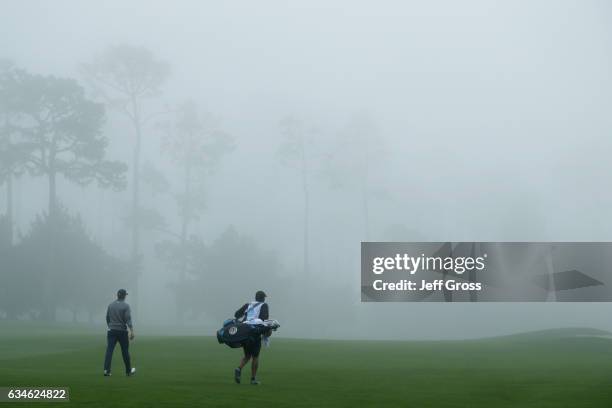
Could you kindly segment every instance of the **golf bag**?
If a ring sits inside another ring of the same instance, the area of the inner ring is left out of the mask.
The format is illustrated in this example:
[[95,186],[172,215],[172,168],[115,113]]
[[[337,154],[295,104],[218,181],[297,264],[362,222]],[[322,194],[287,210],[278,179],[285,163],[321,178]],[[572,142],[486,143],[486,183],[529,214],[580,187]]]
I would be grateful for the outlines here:
[[223,322],[223,327],[216,332],[217,339],[220,344],[225,344],[231,348],[238,348],[250,341],[255,341],[262,335],[270,337],[272,331],[281,326],[275,321],[266,322],[261,324],[254,324],[242,323],[235,319],[228,319]]

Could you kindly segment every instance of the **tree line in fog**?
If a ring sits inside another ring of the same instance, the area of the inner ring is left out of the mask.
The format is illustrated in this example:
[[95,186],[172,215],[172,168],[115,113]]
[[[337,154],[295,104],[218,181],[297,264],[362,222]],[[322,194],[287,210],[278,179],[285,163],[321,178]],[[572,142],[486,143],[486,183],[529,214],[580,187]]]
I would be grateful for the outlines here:
[[[192,227],[204,214],[211,197],[206,188],[206,181],[237,145],[235,138],[223,129],[215,115],[200,109],[193,99],[158,110],[151,109],[151,101],[160,100],[171,71],[170,65],[145,48],[123,45],[109,48],[79,66],[79,78],[67,78],[29,72],[8,60],[0,61],[0,180],[5,192],[5,212],[0,219],[0,250],[2,258],[0,280],[0,317],[54,320],[59,309],[71,311],[75,321],[79,312],[86,312],[90,321],[96,319],[109,294],[119,286],[129,286],[138,297],[139,283],[146,272],[143,233],[157,231],[160,238],[153,243],[152,254],[174,277],[168,288],[176,305],[178,322],[204,314],[223,319],[235,303],[218,300],[238,282],[249,287],[277,288],[289,299],[309,286],[311,252],[312,184],[323,177],[331,189],[350,186],[361,204],[364,238],[369,239],[371,189],[368,184],[378,143],[376,125],[365,115],[356,115],[339,134],[337,147],[322,150],[315,142],[317,127],[294,116],[280,119],[278,130],[282,138],[277,154],[298,185],[303,206],[300,210],[302,228],[294,233],[295,242],[302,247],[301,277],[293,287],[283,276],[277,255],[231,225],[211,243],[205,243]],[[129,257],[112,255],[93,234],[58,186],[57,180],[82,186],[128,193],[131,207],[121,219],[129,236]],[[47,202],[25,231],[17,233],[13,219],[15,206],[14,187],[26,178],[40,178],[45,180]],[[164,173],[150,165],[142,153],[154,135],[161,135],[162,153],[170,159],[180,177],[171,183]],[[111,156],[107,122],[121,117],[130,152],[130,161],[116,160]],[[172,197],[175,205],[171,218],[143,198],[143,185],[157,194]]]

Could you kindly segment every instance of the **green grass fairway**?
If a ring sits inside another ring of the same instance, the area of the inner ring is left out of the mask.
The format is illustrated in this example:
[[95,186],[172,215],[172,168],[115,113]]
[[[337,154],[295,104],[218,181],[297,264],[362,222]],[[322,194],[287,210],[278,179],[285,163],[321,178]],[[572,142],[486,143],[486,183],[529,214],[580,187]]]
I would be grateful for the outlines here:
[[[0,386],[70,386],[72,407],[349,407],[518,407],[557,408],[612,407],[612,341],[603,337],[578,335],[596,331],[560,330],[476,341],[414,342],[338,341],[298,340],[275,338],[270,348],[262,351],[259,386],[233,384],[232,374],[242,352],[216,343],[213,337],[138,337],[131,350],[138,375],[132,378],[124,378],[120,353],[117,349],[113,361],[114,377],[102,377],[102,363],[105,344],[104,330],[97,334],[76,329],[38,328],[32,325],[0,324]],[[46,403],[0,403],[0,407],[58,406]]]

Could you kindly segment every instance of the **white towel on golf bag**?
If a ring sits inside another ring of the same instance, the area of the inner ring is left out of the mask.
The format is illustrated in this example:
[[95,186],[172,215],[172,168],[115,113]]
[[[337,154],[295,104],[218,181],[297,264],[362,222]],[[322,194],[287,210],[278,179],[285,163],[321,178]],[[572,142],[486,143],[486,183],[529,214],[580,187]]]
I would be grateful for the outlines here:
[[[279,322],[276,320],[264,320],[257,318],[256,319],[252,319],[244,322],[245,324],[254,325],[262,325],[270,328],[274,330],[278,329],[280,326]],[[263,342],[265,347],[269,347],[270,343],[270,336],[262,336]]]
[[254,319],[244,321],[245,324],[254,325],[264,325],[264,321],[262,319],[256,318]]
[[254,325],[263,325],[272,329],[275,330],[281,326],[277,320],[264,320],[257,318],[256,319],[252,319],[244,322],[245,324]]

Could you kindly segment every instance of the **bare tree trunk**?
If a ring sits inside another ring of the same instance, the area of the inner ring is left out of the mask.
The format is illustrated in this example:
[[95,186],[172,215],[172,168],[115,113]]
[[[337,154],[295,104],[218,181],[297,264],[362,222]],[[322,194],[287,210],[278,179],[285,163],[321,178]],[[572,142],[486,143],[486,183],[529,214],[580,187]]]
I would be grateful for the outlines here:
[[57,201],[56,175],[54,170],[50,170],[49,175],[49,183],[48,212],[50,219],[54,219],[56,214],[57,206]]
[[12,175],[9,174],[6,181],[6,189],[7,193],[6,200],[6,207],[7,229],[7,242],[9,246],[13,246],[13,238],[14,232],[13,234],[14,229],[13,224],[13,180]]
[[181,283],[185,282],[186,277],[187,263],[187,259],[185,251],[187,242],[188,228],[192,209],[190,208],[191,192],[190,177],[191,179],[191,165],[187,163],[185,166],[184,193],[183,201],[184,200],[182,213],[181,226],[180,245],[182,249],[182,256],[180,278]]
[[19,229],[22,207],[23,196],[22,191],[22,184],[17,182],[13,181],[12,188],[12,201],[11,199],[12,212],[11,219],[12,217],[13,237],[14,242],[15,240],[15,236],[17,236]]
[[369,203],[369,148],[366,144],[364,154],[364,167],[363,169],[361,190],[362,196],[362,207],[364,219],[364,224],[365,242],[369,241],[370,235]]
[[[13,175],[12,173],[13,169],[11,168],[7,175],[6,182],[6,216],[7,228],[6,243],[10,248],[13,244],[13,182]],[[9,131],[7,135],[9,145],[12,145],[12,137]],[[5,122],[5,126],[9,124],[8,118]]]
[[135,145],[133,153],[132,186],[132,232],[131,255],[132,273],[131,280],[134,286],[134,295],[133,297],[136,310],[141,298],[138,291],[141,267],[140,242],[140,163],[141,152],[142,134],[139,106],[137,102],[135,96],[132,96],[133,119],[136,135]]
[[310,273],[309,268],[309,229],[310,207],[310,197],[308,185],[307,175],[307,171],[305,153],[303,147],[302,168],[302,183],[304,204],[303,225],[303,272],[306,277]]
[[178,321],[181,325],[184,320],[184,316],[185,310],[183,300],[184,296],[180,293],[185,287],[187,271],[187,248],[188,228],[192,210],[191,207],[191,163],[185,163],[184,188],[183,204],[182,209],[180,241],[181,255],[181,263],[179,281],[179,293],[177,293],[177,313]]
[[310,216],[309,201],[309,193],[307,189],[304,194],[304,208],[305,206],[304,215],[304,224],[303,249],[304,263],[303,267],[305,276],[310,273],[309,234],[309,220]]
[[369,211],[369,198],[368,193],[367,182],[364,177],[362,184],[362,208],[364,220],[364,226],[365,242],[369,241],[370,232]]
[[134,149],[133,160],[132,189],[132,237],[131,258],[135,265],[137,265],[139,259],[140,245],[140,205],[139,182],[139,173],[141,146],[140,137],[138,134],[136,142],[136,145]]
[[[53,273],[56,267],[55,256],[53,255],[55,252],[52,248],[51,252],[51,258],[47,260],[46,268],[43,272],[42,285],[43,292],[42,297],[43,310],[41,310],[40,318],[43,320],[55,320],[56,316],[55,303],[53,299],[52,288]],[[48,199],[48,226],[51,230],[52,235],[56,233],[55,229],[58,224],[57,215],[57,208],[56,173],[53,165],[53,161],[50,161],[48,177],[49,196]],[[57,242],[51,238],[47,244],[53,248]]]

